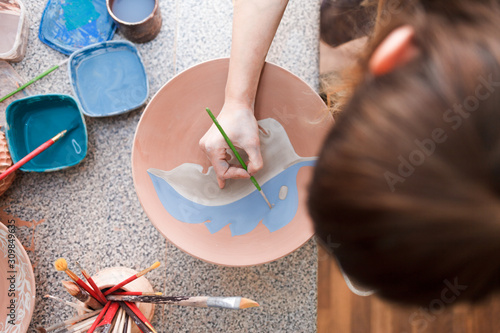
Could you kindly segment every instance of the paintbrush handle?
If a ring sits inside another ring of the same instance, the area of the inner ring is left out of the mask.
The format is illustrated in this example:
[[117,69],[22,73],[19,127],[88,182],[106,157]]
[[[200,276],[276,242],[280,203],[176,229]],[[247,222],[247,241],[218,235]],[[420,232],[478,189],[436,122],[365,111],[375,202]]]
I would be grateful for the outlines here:
[[126,314],[124,320],[124,325],[121,333],[128,333],[129,323],[129,316],[130,315]]
[[2,102],[8,98],[19,92],[38,80],[49,74],[61,66],[59,64],[50,68],[36,77],[21,86],[12,92],[8,94],[1,98],[0,97],[0,102]]
[[100,321],[108,310],[111,305],[111,302],[107,302],[103,309],[102,310],[99,314],[91,327],[87,332],[88,333],[93,333]]
[[105,302],[102,302],[97,295],[92,289],[91,287],[90,287],[73,272],[71,270],[67,269],[65,271],[68,276],[82,288],[92,297],[97,301],[105,306]]
[[90,285],[96,294],[99,298],[99,300],[103,302],[105,304],[107,301],[101,290],[99,288],[95,283],[90,275],[87,274],[86,271],[82,270],[82,274]]
[[153,333],[157,333],[153,326],[152,325],[149,321],[134,303],[130,302],[125,302],[133,312],[137,315],[139,319],[141,319],[144,323]]
[[243,160],[230,139],[225,132],[215,117],[209,108],[205,108],[207,112],[218,129],[228,145],[233,152],[243,168],[247,171],[247,166],[245,162]]
[[134,275],[130,277],[118,284],[106,291],[104,294],[106,296],[119,289],[123,286],[133,281],[139,277],[136,275]]
[[87,285],[86,285],[84,281],[78,278],[75,282],[88,293],[92,297],[97,301],[102,304],[105,304],[105,302],[101,301],[98,295]]
[[112,295],[108,296],[109,301],[128,302],[138,302],[143,303],[166,304],[177,305],[181,306],[202,307],[229,308],[227,309],[241,309],[255,306],[259,306],[256,302],[239,296],[235,297],[223,297],[201,296],[188,297],[184,296],[127,296],[129,295],[117,296]]
[[102,326],[107,324],[111,325],[112,322],[117,312],[120,307],[118,303],[114,302],[112,302],[104,317],[97,327]]
[[105,303],[107,301],[101,290],[99,288],[95,283],[91,277],[90,276],[87,280],[93,289],[96,293],[100,300]]
[[0,175],[0,180],[1,180],[5,178],[10,174],[25,164],[39,154],[45,150],[53,144],[59,139],[66,133],[66,130],[64,130],[38,147],[23,158],[16,163],[10,167]]
[[160,266],[160,262],[158,261],[152,265],[148,268],[138,273],[137,273],[123,281],[114,286],[105,292],[104,295],[106,296],[117,290],[125,285],[146,274],[152,270]]
[[151,333],[153,332],[134,312],[125,302],[120,302],[117,303],[119,304],[121,308],[123,308],[132,320],[138,327],[143,333]]

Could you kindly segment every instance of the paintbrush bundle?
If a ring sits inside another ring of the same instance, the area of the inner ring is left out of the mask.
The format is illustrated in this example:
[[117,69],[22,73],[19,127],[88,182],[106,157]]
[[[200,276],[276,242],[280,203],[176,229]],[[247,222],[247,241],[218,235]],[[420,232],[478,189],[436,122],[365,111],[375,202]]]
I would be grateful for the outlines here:
[[[99,288],[91,276],[77,263],[83,276],[86,281],[82,280],[78,275],[69,269],[65,259],[61,258],[55,261],[54,265],[57,270],[65,272],[74,282],[68,281],[62,281],[63,285],[70,295],[86,305],[88,308],[48,295],[46,296],[61,301],[66,304],[84,311],[91,311],[88,315],[77,316],[55,325],[45,328],[42,327],[38,328],[39,332],[45,333],[53,331],[57,331],[57,333],[76,333],[85,332],[90,333],[94,332],[105,333],[126,333],[131,332],[131,327],[128,312],[120,306],[119,302],[111,301],[107,300],[107,295],[111,296],[117,294],[121,296],[158,296],[162,293],[141,292],[133,291],[123,291],[121,288],[161,265],[156,261],[152,266],[138,273],[111,287],[104,293]],[[132,305],[128,309],[133,308],[134,319],[133,320],[139,328],[143,326],[147,328],[142,332],[156,332],[145,316],[141,312],[133,303],[128,303]],[[92,312],[89,308],[96,310]]]
[[[194,297],[172,296],[164,296],[158,292],[124,291],[121,288],[161,265],[156,261],[152,266],[114,285],[110,286],[108,290],[101,291],[90,275],[80,266],[80,270],[86,281],[84,281],[68,268],[66,260],[60,258],[53,264],[58,271],[64,271],[74,282],[62,281],[63,285],[69,294],[92,309],[83,309],[90,312],[84,315],[76,316],[65,321],[47,328],[38,328],[39,332],[44,333],[55,331],[59,333],[127,333],[132,332],[132,324],[136,325],[139,330],[144,333],[153,333],[157,332],[147,318],[135,303],[169,304],[174,305],[197,307],[210,307],[232,309],[244,309],[259,306],[257,302],[241,297],[216,297],[200,296]],[[66,304],[81,309],[80,305],[48,295],[48,297],[61,301]]]

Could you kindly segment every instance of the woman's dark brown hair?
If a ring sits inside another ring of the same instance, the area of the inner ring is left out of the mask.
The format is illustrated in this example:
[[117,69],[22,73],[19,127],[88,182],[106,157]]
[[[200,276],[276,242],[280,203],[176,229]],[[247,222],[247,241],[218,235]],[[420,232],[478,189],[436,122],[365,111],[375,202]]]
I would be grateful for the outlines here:
[[[495,1],[407,1],[406,7],[379,28],[366,55],[359,64],[361,76],[335,126],[326,140],[318,161],[310,189],[309,208],[319,238],[329,244],[338,244],[333,251],[347,275],[377,291],[379,295],[398,301],[424,304],[454,295],[458,301],[478,299],[500,287],[500,11]],[[372,52],[393,29],[404,24],[412,25],[415,31],[413,43],[419,50],[419,55],[407,64],[383,76],[375,77],[368,72],[368,61]],[[454,287],[459,294],[446,294]]]

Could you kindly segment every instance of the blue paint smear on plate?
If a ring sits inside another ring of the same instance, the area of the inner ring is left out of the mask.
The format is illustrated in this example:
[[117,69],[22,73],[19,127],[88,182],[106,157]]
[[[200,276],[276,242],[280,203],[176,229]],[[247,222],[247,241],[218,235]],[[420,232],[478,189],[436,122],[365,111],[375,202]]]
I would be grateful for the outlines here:
[[54,171],[78,164],[85,156],[87,152],[87,134],[84,120],[77,103],[70,95],[35,95],[15,101],[8,106],[6,110],[7,129],[6,134],[11,155],[14,163],[18,161],[42,144],[64,130],[73,129],[47,149],[22,166],[20,170],[39,172]]
[[93,45],[80,50],[71,55],[69,62],[69,73],[73,90],[81,105],[83,113],[88,116],[99,117],[115,115],[136,109],[146,102],[149,92],[147,75],[139,53],[133,44],[125,41],[111,41]]
[[115,24],[107,10],[106,4],[106,0],[49,0],[42,16],[39,31],[39,37],[41,41],[60,52],[68,55],[79,49],[92,44],[105,41],[112,39],[115,29]]
[[[153,183],[157,194],[164,208],[177,220],[192,224],[206,223],[205,225],[212,234],[217,232],[229,224],[232,236],[244,235],[255,229],[260,221],[268,228],[270,232],[274,232],[282,228],[292,221],[297,211],[298,203],[297,175],[300,168],[306,166],[314,166],[316,161],[307,161],[294,164],[271,179],[261,186],[268,199],[273,205],[273,209],[269,209],[261,195],[257,190],[241,199],[226,205],[216,206],[208,206],[195,203],[181,195],[163,179],[148,172]],[[279,199],[279,191],[282,186],[288,186],[288,194],[284,200]]]

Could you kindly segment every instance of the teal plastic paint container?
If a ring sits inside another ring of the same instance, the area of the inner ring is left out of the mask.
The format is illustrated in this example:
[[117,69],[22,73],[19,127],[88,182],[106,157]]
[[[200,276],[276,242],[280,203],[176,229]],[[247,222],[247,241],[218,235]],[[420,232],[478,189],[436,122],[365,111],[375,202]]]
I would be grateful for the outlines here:
[[43,172],[60,170],[80,163],[87,154],[88,138],[84,118],[76,100],[68,95],[50,94],[48,95],[35,95],[12,102],[6,109],[6,136],[13,163],[17,162],[39,146],[63,130],[69,131],[63,137],[47,149],[22,166],[19,170],[30,172]]

